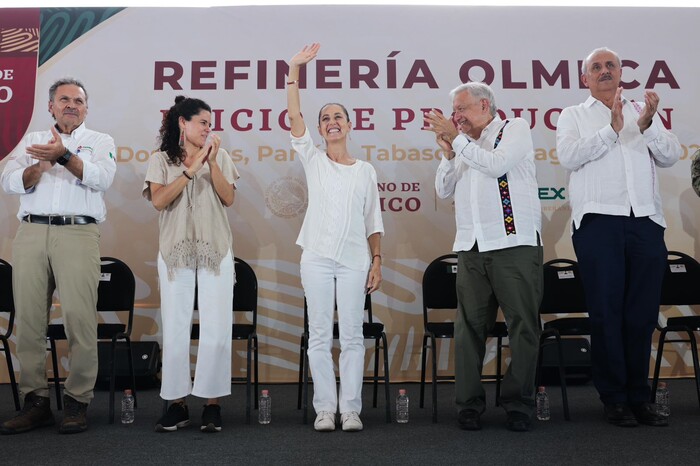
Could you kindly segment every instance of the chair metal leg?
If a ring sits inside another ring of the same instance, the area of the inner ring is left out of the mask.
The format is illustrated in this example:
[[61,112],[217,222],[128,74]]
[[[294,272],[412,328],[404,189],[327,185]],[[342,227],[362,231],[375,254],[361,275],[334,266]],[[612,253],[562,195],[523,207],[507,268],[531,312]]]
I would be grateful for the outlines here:
[[251,371],[252,341],[252,335],[249,335],[247,342],[246,380],[246,424],[250,424],[251,418],[251,381],[252,375]]
[[13,397],[14,402],[16,410],[19,411],[21,407],[19,396],[18,385],[15,377],[11,354],[8,340],[4,338],[2,339],[3,349],[5,353],[7,364],[8,373],[10,380]]
[[309,376],[309,372],[308,349],[306,343],[303,350],[304,363],[303,364],[303,383],[302,385],[303,389],[302,404],[303,420],[303,424],[308,424],[308,394]]
[[535,381],[535,387],[539,387],[541,384],[541,371],[543,360],[544,346],[547,342],[548,339],[543,333],[540,337],[540,342],[539,346],[537,364],[536,368]]
[[131,378],[132,393],[134,398],[134,408],[138,408],[138,401],[136,385],[135,372],[133,354],[132,348],[131,341],[129,336],[125,335],[124,338],[127,345],[129,371]]
[[382,343],[384,366],[384,376],[385,394],[386,416],[386,422],[391,424],[391,414],[390,391],[390,374],[388,359],[388,348],[387,339],[385,333],[382,333]]
[[654,375],[652,380],[652,384],[650,398],[650,403],[655,403],[655,396],[658,384],[663,353],[667,331],[667,329],[661,329],[658,344],[655,364]]
[[301,409],[302,407],[303,378],[305,358],[305,352],[306,342],[305,335],[301,336],[299,355],[299,369],[298,392],[297,409]]
[[419,407],[424,409],[424,401],[425,383],[427,351],[428,351],[427,345],[428,335],[424,334],[423,338],[421,360],[421,369],[420,390]]
[[501,373],[502,365],[501,367],[502,353],[502,337],[497,337],[497,362],[496,375],[496,385],[495,406],[500,406],[500,397],[501,377]]
[[688,331],[692,354],[693,359],[694,373],[696,386],[696,390],[698,397],[698,402],[700,406],[700,366],[698,358],[698,351],[697,342],[693,331],[690,328]]
[[56,346],[55,340],[49,339],[51,351],[53,372],[54,372],[53,382],[55,387],[56,398],[57,410],[62,410],[62,402],[60,384],[60,378]]
[[380,340],[378,337],[375,341],[374,365],[373,388],[373,408],[377,407],[378,384],[379,374],[379,360]]
[[564,416],[567,421],[571,420],[570,419],[570,414],[569,410],[567,389],[565,377],[564,360],[561,338],[558,333],[554,335],[556,340],[557,347],[558,353],[558,359],[559,373],[560,383],[562,394],[562,400],[564,412]]
[[113,338],[110,345],[110,368],[109,409],[109,423],[112,424],[114,423],[115,413],[115,400],[116,378],[116,340]]
[[432,349],[431,353],[432,369],[432,422],[437,424],[437,355],[436,340],[434,336],[431,336],[431,345]]
[[255,395],[253,399],[254,401],[254,408],[256,411],[259,407],[258,403],[259,385],[258,387],[259,381],[258,354],[258,338],[256,334],[253,336],[254,346],[254,393]]

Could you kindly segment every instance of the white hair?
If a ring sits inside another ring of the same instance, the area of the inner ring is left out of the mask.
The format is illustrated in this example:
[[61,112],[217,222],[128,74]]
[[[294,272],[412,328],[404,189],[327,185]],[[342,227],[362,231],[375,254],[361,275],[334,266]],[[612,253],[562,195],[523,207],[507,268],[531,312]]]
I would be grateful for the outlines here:
[[486,84],[479,82],[471,82],[467,83],[463,83],[452,90],[449,94],[452,101],[454,101],[455,97],[462,92],[467,91],[472,96],[477,99],[487,99],[489,102],[489,111],[492,117],[496,115],[497,108],[495,102],[495,97],[491,88]]
[[603,52],[608,52],[613,54],[617,60],[619,66],[621,67],[621,61],[619,56],[616,52],[612,50],[607,47],[601,47],[593,50],[589,53],[583,61],[581,67],[581,74],[586,75],[588,63],[592,57],[596,54]]

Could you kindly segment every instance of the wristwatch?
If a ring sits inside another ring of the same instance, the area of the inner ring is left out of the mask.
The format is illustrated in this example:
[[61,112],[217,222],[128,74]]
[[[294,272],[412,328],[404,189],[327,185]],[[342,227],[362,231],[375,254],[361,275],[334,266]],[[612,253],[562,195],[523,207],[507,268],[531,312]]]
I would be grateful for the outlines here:
[[60,157],[56,160],[57,163],[63,166],[65,166],[73,155],[67,148],[66,152]]

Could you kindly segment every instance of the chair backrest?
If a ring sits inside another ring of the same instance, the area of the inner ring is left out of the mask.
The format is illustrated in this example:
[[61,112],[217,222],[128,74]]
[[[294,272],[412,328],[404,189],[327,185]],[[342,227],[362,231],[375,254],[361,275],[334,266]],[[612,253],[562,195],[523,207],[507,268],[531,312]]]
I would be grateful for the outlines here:
[[234,287],[233,312],[252,312],[252,325],[256,329],[257,321],[258,280],[255,273],[251,266],[243,260],[236,257],[234,261],[236,280]]
[[135,295],[135,278],[133,273],[129,267],[121,260],[111,257],[101,257],[101,274],[98,289],[98,293],[97,312],[128,312],[128,321],[125,333],[129,334],[132,325]]
[[424,273],[422,281],[423,307],[424,324],[427,328],[429,310],[433,309],[457,309],[456,283],[457,265],[457,254],[447,254],[434,259],[427,267]]
[[12,266],[4,260],[0,259],[0,313],[7,314],[8,323],[6,332],[2,335],[9,337],[13,329],[14,319],[14,304],[12,282]]
[[675,251],[668,251],[667,265],[662,286],[661,301],[661,305],[696,305],[700,304],[700,264],[692,257],[686,254]]
[[[234,256],[233,265],[236,271],[236,280],[233,286],[233,312],[247,313],[251,313],[250,321],[254,328],[257,328],[258,322],[258,279],[252,267],[244,260]],[[199,287],[195,286],[194,291],[194,310],[199,312],[199,300],[197,295],[199,294]],[[236,324],[234,313],[234,325]]]
[[546,262],[543,266],[543,297],[540,309],[540,314],[587,313],[583,285],[579,271],[578,262],[568,259],[556,259]]

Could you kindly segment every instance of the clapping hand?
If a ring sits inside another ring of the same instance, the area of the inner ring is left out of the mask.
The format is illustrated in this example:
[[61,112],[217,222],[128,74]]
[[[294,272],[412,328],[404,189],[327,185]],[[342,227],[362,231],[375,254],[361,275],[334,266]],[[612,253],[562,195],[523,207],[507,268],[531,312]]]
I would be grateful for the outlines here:
[[220,144],[221,140],[219,136],[212,134],[211,137],[211,141],[205,144],[196,154],[193,161],[188,169],[188,172],[193,175],[195,174],[203,167],[204,163],[216,164],[216,157]]
[[622,97],[622,87],[618,87],[613,102],[611,109],[611,125],[613,129],[618,135],[622,130],[624,126],[624,119],[622,111],[623,106]]
[[650,127],[653,118],[656,112],[660,100],[658,95],[655,92],[647,90],[644,95],[645,99],[645,106],[637,122],[639,128],[642,133]]
[[26,152],[34,159],[39,161],[40,166],[44,172],[49,169],[55,164],[57,159],[63,155],[66,151],[66,149],[59,134],[53,126],[51,127],[52,137],[46,144],[34,144],[26,148]]

